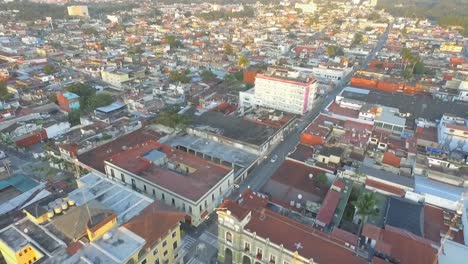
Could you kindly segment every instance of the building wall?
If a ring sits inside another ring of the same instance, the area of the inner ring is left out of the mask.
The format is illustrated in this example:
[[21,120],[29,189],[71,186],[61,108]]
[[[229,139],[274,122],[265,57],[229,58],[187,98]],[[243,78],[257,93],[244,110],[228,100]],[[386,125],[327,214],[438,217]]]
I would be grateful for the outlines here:
[[106,219],[103,221],[108,221],[96,230],[90,230],[88,227],[87,230],[88,238],[91,242],[97,240],[103,236],[104,234],[114,227],[117,226],[117,219],[115,215],[113,215],[112,219]]
[[222,201],[222,200],[230,194],[234,181],[234,174],[232,170],[210,190],[201,198],[197,201],[193,201],[186,197],[175,193],[160,186],[141,177],[118,167],[108,162],[106,162],[105,168],[107,177],[122,183],[122,176],[125,180],[125,186],[136,190],[145,194],[150,197],[163,202],[174,207],[179,210],[190,215],[191,217],[192,225],[197,226],[203,222],[202,214],[206,211],[210,214]]
[[102,80],[113,85],[118,86],[116,87],[121,87],[122,83],[127,81],[130,80],[129,75],[127,74],[120,74],[122,73],[116,74],[118,73],[109,72],[104,70],[101,73]]
[[156,263],[157,260],[159,260],[159,263],[176,263],[178,259],[180,259],[178,254],[181,247],[181,235],[180,224],[177,224],[177,226],[170,230],[168,232],[165,237],[161,238],[157,244],[149,250],[146,259],[147,263]]
[[69,14],[67,15],[72,16],[89,17],[88,7],[86,6],[69,6],[67,7],[68,13]]
[[303,114],[312,108],[315,95],[317,88],[317,82],[307,86],[284,82],[257,77],[255,83],[255,99],[263,106],[295,114]]
[[44,256],[29,244],[28,244],[16,252],[1,240],[0,241],[0,251],[4,259],[7,264],[12,264],[33,263],[35,262]]
[[[269,263],[282,264],[286,263],[291,264],[312,264],[314,263],[285,249],[279,245],[272,243],[266,238],[258,237],[255,233],[251,233],[244,229],[245,223],[241,223],[235,218],[223,212],[218,212],[218,261],[224,263],[227,251],[232,251],[232,263],[242,263],[245,258],[250,259],[250,263]],[[229,233],[232,238],[230,242],[227,238]],[[262,252],[261,257],[257,253],[261,251]],[[246,251],[247,245],[250,249]],[[274,258],[275,262],[270,262]]]

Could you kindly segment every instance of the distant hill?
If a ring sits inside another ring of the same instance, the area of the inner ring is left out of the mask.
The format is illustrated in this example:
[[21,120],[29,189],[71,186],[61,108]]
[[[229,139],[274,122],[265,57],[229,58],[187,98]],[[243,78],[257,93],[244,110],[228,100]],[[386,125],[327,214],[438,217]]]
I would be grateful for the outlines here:
[[411,17],[426,18],[437,21],[441,26],[461,26],[465,29],[461,31],[464,36],[468,36],[468,0],[379,0],[378,3],[377,8],[384,9],[395,16],[406,17]]

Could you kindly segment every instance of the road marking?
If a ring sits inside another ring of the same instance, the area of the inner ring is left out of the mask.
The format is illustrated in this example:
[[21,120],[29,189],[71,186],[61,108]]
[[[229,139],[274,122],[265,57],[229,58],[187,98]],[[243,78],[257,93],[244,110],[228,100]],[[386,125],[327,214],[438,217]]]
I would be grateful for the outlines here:
[[206,231],[198,238],[201,240],[213,246],[213,247],[217,247],[218,245],[218,241],[217,237],[207,231]]

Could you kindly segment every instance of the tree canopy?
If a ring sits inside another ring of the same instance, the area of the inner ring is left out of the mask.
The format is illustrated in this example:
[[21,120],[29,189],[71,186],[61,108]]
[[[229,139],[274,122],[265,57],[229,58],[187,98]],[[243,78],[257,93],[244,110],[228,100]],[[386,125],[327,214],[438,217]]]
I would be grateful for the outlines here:
[[174,128],[179,127],[183,127],[187,126],[190,122],[190,117],[185,115],[180,115],[174,110],[168,110],[163,112],[156,118],[154,122],[157,124],[161,124],[168,127]]
[[0,82],[0,100],[5,100],[9,99],[14,95],[10,93],[9,92],[7,86],[5,82]]
[[188,76],[189,72],[188,70],[183,70],[185,71],[171,71],[169,75],[169,80],[172,82],[189,83],[191,80],[192,79]]
[[327,48],[327,54],[331,57],[339,56],[343,56],[344,54],[343,50],[342,48],[335,45],[329,45]]
[[248,67],[249,63],[249,62],[248,58],[242,55],[242,56],[239,57],[238,62],[238,66],[243,67],[241,68],[245,68]]

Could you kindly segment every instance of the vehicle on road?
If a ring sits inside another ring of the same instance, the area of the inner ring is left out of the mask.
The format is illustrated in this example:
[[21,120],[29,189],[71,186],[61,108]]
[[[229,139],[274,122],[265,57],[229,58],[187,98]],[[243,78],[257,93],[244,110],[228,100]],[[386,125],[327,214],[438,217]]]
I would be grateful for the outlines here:
[[277,161],[278,157],[277,155],[274,155],[271,159],[270,161],[273,163],[275,163]]

